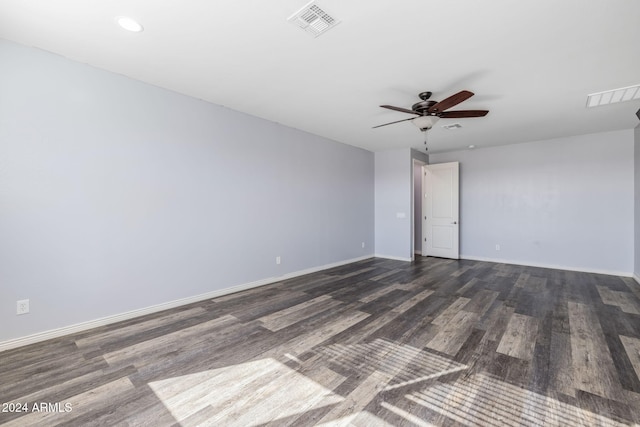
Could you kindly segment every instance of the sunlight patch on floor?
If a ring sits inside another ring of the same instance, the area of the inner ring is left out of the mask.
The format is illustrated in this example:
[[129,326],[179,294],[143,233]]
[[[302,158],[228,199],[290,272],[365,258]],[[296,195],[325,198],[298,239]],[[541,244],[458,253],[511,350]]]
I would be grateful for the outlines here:
[[333,362],[341,365],[348,369],[368,374],[375,370],[392,374],[394,378],[390,383],[385,385],[385,390],[391,390],[409,385],[434,379],[447,374],[467,369],[467,366],[430,352],[424,351],[408,345],[397,344],[383,339],[376,339],[371,342],[348,345],[336,344],[321,348],[318,352],[330,358]]
[[601,415],[561,402],[556,399],[514,386],[487,375],[479,374],[451,383],[441,383],[404,396],[411,401],[468,426],[497,427],[507,425],[542,425],[572,427],[597,425],[605,427],[616,427],[628,424],[613,420]]
[[394,427],[394,425],[389,423],[382,419],[367,411],[362,411],[337,419],[327,422],[317,424],[318,427]]
[[177,421],[182,423],[190,417],[197,417],[198,412],[205,411],[216,414],[198,425],[255,426],[275,420],[303,414],[308,411],[341,402],[343,398],[317,383],[274,359],[269,358],[153,382],[148,384]]
[[381,405],[382,407],[414,424],[419,427],[435,427],[435,425],[425,421],[418,417],[402,409],[390,404],[386,402],[382,402]]

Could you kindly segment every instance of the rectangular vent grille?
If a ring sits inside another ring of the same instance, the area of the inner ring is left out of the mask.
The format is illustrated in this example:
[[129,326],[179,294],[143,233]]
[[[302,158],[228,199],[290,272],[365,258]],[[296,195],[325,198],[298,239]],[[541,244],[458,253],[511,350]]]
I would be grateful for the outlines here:
[[617,89],[589,94],[587,100],[587,107],[593,107],[640,99],[640,85],[631,86]]
[[317,37],[337,25],[340,21],[337,20],[316,4],[314,0],[288,18],[287,20],[295,24],[314,37]]
[[454,124],[443,125],[442,127],[445,129],[450,130],[459,129],[463,127],[458,123],[454,123]]

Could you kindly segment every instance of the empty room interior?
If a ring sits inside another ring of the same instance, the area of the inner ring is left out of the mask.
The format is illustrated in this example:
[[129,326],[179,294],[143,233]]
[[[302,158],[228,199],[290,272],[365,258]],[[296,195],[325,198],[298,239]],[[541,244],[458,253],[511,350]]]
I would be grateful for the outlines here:
[[640,2],[626,0],[562,1],[371,1],[306,0],[153,2],[149,1],[2,0],[0,10],[0,426],[607,426],[640,426],[640,24]]

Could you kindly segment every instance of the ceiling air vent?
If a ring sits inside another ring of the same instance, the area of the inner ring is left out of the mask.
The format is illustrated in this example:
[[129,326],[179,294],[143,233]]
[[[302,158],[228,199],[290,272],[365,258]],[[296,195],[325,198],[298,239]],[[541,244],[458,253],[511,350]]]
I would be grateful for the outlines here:
[[287,19],[288,21],[293,23],[301,28],[314,37],[317,37],[337,25],[341,21],[339,21],[330,15],[322,8],[317,5],[314,0],[306,5]]
[[458,123],[454,123],[454,124],[443,125],[442,127],[445,129],[450,130],[459,129],[463,127]]
[[587,100],[587,107],[593,107],[615,103],[640,99],[640,85],[636,85],[627,87],[589,94]]

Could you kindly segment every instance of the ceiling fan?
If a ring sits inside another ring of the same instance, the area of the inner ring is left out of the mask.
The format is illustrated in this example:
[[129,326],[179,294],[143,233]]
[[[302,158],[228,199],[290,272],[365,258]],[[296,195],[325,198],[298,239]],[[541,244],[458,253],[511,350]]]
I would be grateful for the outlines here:
[[475,93],[465,90],[463,90],[439,102],[430,99],[432,92],[422,92],[418,96],[422,101],[416,103],[409,109],[387,105],[381,105],[379,107],[416,115],[418,116],[372,127],[375,128],[406,121],[410,121],[423,132],[432,128],[435,123],[441,118],[456,118],[483,117],[490,111],[486,110],[464,110],[444,111],[470,98]]

